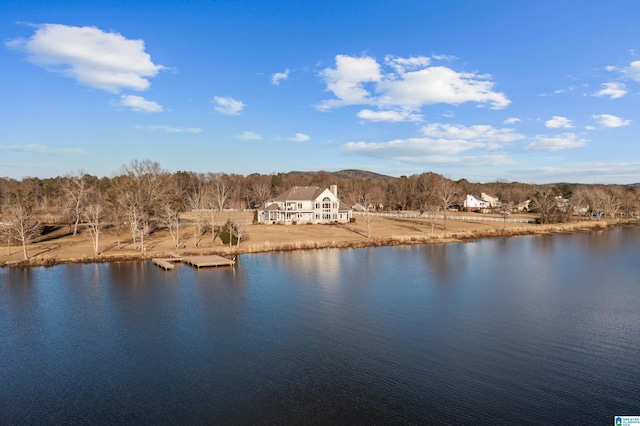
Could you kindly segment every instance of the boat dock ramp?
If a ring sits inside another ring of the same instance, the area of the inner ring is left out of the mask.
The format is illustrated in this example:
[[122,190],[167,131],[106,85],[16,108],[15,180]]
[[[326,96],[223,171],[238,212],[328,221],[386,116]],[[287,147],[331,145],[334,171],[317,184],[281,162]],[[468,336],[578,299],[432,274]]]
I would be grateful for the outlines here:
[[221,256],[214,255],[198,256],[186,256],[172,255],[172,257],[164,258],[155,258],[151,260],[155,265],[166,270],[173,270],[176,262],[185,263],[197,268],[206,267],[232,266],[235,264],[235,260],[225,258]]

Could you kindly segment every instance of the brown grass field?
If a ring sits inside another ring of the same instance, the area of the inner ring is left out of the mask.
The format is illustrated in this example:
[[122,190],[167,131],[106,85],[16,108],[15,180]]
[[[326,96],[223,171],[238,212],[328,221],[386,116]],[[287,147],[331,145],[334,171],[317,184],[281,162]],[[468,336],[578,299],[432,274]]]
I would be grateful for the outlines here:
[[[238,246],[228,247],[217,238],[213,242],[210,231],[201,236],[198,247],[195,246],[194,225],[186,223],[181,226],[180,248],[176,249],[173,241],[168,231],[162,230],[153,233],[146,239],[147,251],[143,253],[133,247],[130,234],[124,230],[120,234],[120,244],[115,230],[106,228],[100,236],[100,253],[94,256],[91,237],[88,230],[81,228],[76,236],[71,235],[69,227],[65,225],[48,227],[49,232],[27,245],[29,260],[24,262],[21,245],[5,246],[0,248],[0,266],[23,266],[52,265],[60,263],[99,262],[145,259],[168,256],[170,252],[182,255],[192,254],[216,254],[229,257],[239,254],[283,250],[310,249],[334,247],[340,248],[391,245],[457,242],[483,238],[571,232],[606,228],[610,225],[606,221],[580,220],[566,224],[546,225],[479,221],[484,215],[476,214],[477,220],[448,220],[445,230],[442,219],[437,220],[432,232],[431,219],[370,216],[371,236],[367,239],[367,226],[365,217],[357,214],[355,223],[343,224],[293,225],[277,225],[251,224],[253,214],[249,212],[236,213],[225,213],[234,220],[242,223],[246,237]],[[534,218],[530,215],[513,215],[514,218]],[[454,215],[474,216],[474,213],[450,213]]]

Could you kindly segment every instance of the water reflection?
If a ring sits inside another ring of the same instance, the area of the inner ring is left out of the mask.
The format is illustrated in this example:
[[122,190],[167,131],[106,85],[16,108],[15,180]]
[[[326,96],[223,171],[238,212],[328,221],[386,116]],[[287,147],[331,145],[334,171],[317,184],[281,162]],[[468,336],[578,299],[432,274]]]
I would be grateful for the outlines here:
[[429,424],[438,422],[498,424],[605,423],[613,412],[632,412],[640,393],[638,355],[640,351],[640,314],[636,305],[640,295],[640,230],[623,229],[597,233],[484,240],[471,243],[343,250],[322,250],[241,256],[235,268],[195,269],[181,264],[167,272],[143,262],[0,270],[0,423],[166,423],[248,424],[281,423]]
[[456,271],[460,271],[464,266],[465,257],[460,255],[460,246],[452,244],[434,244],[425,246],[424,250],[424,257],[432,272],[438,278],[434,281],[440,285],[449,285],[455,282],[456,278]]

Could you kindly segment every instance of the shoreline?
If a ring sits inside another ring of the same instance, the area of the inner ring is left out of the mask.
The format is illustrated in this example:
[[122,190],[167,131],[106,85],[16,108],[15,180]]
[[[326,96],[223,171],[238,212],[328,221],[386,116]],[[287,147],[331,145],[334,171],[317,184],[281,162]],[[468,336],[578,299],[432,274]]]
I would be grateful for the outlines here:
[[49,256],[41,254],[35,255],[26,260],[11,260],[0,263],[0,267],[15,268],[46,267],[65,264],[111,263],[127,261],[139,261],[150,260],[156,257],[170,257],[170,253],[177,253],[181,255],[217,255],[225,257],[280,251],[309,250],[331,248],[355,248],[431,244],[442,244],[466,242],[489,238],[501,238],[583,232],[612,229],[629,226],[637,226],[639,222],[618,222],[612,223],[604,221],[583,221],[560,224],[547,224],[521,227],[477,229],[429,234],[423,232],[418,234],[395,235],[347,240],[300,240],[271,243],[270,241],[258,242],[246,241],[238,247],[231,247],[223,246],[162,251],[154,251],[146,254],[134,253],[107,254],[61,257],[57,255]]

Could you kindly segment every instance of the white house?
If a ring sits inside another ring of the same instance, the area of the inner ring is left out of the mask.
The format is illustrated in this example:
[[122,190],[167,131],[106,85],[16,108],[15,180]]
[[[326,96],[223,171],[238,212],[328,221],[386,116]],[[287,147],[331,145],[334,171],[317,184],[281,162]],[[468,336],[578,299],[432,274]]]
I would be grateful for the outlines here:
[[490,208],[489,202],[484,200],[480,199],[468,194],[463,204],[464,208],[469,211],[478,211],[485,210]]
[[286,224],[348,222],[352,216],[352,210],[340,202],[337,196],[337,185],[331,185],[329,189],[317,187],[295,186],[271,200],[266,202],[264,208],[257,210],[257,223],[275,223]]
[[488,202],[490,207],[493,208],[497,208],[501,207],[502,203],[499,201],[498,197],[494,197],[487,194],[483,192],[480,196],[481,200]]

